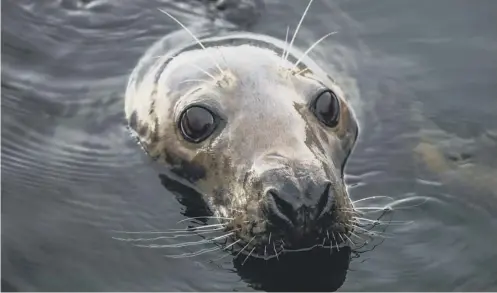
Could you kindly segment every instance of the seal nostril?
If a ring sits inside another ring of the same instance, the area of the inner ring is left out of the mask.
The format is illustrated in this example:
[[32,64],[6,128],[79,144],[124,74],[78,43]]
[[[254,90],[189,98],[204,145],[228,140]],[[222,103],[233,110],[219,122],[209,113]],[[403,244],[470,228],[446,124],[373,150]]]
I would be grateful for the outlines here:
[[276,215],[279,220],[282,220],[291,226],[293,225],[293,221],[295,212],[292,205],[288,202],[283,199],[276,191],[272,190],[267,192],[267,194],[270,198],[273,204],[269,206],[272,213]]
[[330,193],[329,195],[331,186],[330,184],[327,184],[325,189],[323,193],[321,195],[318,202],[317,207],[317,218],[319,218],[329,209]]

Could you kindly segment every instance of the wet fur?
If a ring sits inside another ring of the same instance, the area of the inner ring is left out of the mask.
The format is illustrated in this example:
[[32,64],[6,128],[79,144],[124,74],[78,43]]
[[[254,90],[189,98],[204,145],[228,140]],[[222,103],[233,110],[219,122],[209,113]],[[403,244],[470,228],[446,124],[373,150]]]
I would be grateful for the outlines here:
[[[343,93],[329,76],[307,57],[297,68],[298,74],[291,70],[300,51],[296,49],[290,50],[288,59],[281,63],[282,42],[271,37],[249,34],[235,35],[203,40],[208,45],[206,50],[187,42],[174,48],[165,48],[166,39],[161,40],[145,54],[131,76],[126,93],[125,110],[129,126],[134,129],[143,147],[149,155],[169,167],[172,172],[185,179],[202,194],[207,205],[216,216],[234,219],[227,222],[227,230],[236,232],[232,241],[241,240],[238,245],[255,256],[263,254],[267,245],[283,245],[284,232],[272,228],[266,215],[267,202],[262,189],[269,184],[277,184],[279,180],[293,180],[295,186],[311,185],[322,180],[331,180],[334,196],[332,213],[323,218],[315,233],[317,238],[312,241],[327,241],[330,245],[339,243],[335,234],[349,235],[353,228],[353,208],[343,181],[343,169],[356,140],[358,130],[357,123]],[[221,124],[210,138],[198,145],[185,141],[177,127],[179,116],[185,107],[195,102],[209,107],[222,118]],[[322,126],[309,109],[309,103],[323,86],[329,88],[339,97],[341,106],[339,124],[333,129]],[[222,74],[213,63],[212,56],[221,65]],[[273,180],[266,176],[268,170],[277,175]],[[208,74],[194,67],[204,69]]]

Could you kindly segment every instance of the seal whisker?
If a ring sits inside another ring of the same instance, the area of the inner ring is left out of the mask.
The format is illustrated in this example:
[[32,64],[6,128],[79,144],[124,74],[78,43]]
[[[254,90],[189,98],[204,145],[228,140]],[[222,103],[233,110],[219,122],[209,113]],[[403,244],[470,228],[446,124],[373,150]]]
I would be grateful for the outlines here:
[[358,220],[357,223],[360,223],[360,221],[363,221],[372,223],[374,225],[380,224],[381,221],[377,220],[374,220],[366,218],[359,217],[355,216],[354,218],[353,216],[353,220]]
[[222,226],[226,226],[226,223],[215,223],[217,224],[204,225],[195,227],[191,227],[183,229],[169,229],[172,231],[188,231],[203,230],[207,228],[218,227]]
[[[226,228],[225,226],[221,226],[217,227],[209,227],[209,229],[200,229],[203,227],[196,227],[183,230],[182,229],[178,229],[174,231],[169,232],[166,234],[174,234],[174,233],[178,234],[182,233],[183,234],[198,234],[198,232],[215,231],[217,231],[222,230]],[[175,229],[170,229],[173,230]]]
[[383,222],[383,220],[380,224],[390,225],[393,226],[406,225],[410,225],[414,223],[414,221],[408,221],[404,222],[400,221],[389,223],[391,222]]
[[315,47],[316,46],[325,39],[330,36],[337,33],[338,32],[330,32],[319,39],[311,45],[295,63],[292,68],[291,71],[294,71],[300,63],[304,57],[305,58]]
[[242,267],[244,264],[248,259],[253,252],[256,248],[256,246],[254,246],[247,256],[242,263]]
[[387,225],[404,224],[406,225],[414,223],[414,221],[385,221],[375,220],[359,217],[353,217],[353,219],[356,219],[361,221],[368,222],[372,223],[372,225]]
[[241,241],[241,239],[239,239],[237,240],[224,248],[221,250],[226,250],[231,247],[235,245]]
[[336,240],[335,233],[332,233],[333,240],[335,241],[335,245],[336,245],[338,251],[340,251],[338,244],[338,241]]
[[275,242],[273,242],[273,247],[275,254],[276,257],[279,262],[279,255],[277,251],[275,246]]
[[205,234],[213,233],[217,231],[223,230],[225,228],[220,228],[212,230],[188,234],[179,234],[171,236],[162,236],[151,238],[124,238],[112,237],[112,240],[113,239],[125,242],[139,242],[144,241],[142,242],[148,241],[152,241],[164,239],[174,239],[182,237],[190,237]]
[[[288,26],[287,26],[285,38],[285,44],[281,57],[281,61],[279,62],[282,63],[285,59],[285,57],[288,44],[288,39],[289,31],[290,27]],[[281,67],[282,64],[280,64]]]
[[337,210],[341,211],[345,211],[355,213],[359,213],[359,214],[363,213],[359,211],[355,208],[357,207],[352,207],[354,208],[337,208]]
[[206,239],[194,242],[187,242],[175,244],[171,244],[157,245],[153,244],[145,245],[136,244],[134,245],[138,247],[155,248],[177,248],[181,247],[199,245],[209,243],[213,241],[223,239],[228,237],[234,234],[235,233],[231,232],[230,233],[210,239]]
[[351,237],[349,237],[345,234],[342,235],[355,247],[357,245],[349,238]]
[[287,51],[285,55],[285,60],[287,60],[289,55],[290,50],[292,47],[295,39],[297,35],[303,21],[313,1],[314,0],[310,0],[299,22],[294,32],[290,43]]
[[374,228],[376,226],[369,224],[363,225],[359,225],[359,223],[355,221],[354,221],[347,225],[348,227],[357,228],[363,229],[369,225],[371,226],[370,229]]
[[368,231],[363,233],[364,234],[370,237],[370,238],[379,237],[385,239],[394,237],[391,235],[383,235],[385,234],[384,232],[376,231]]
[[236,254],[235,258],[237,258],[249,245],[256,237],[257,236],[253,236],[251,240]]
[[308,70],[310,69],[306,67],[306,68],[303,69],[299,71],[294,73],[294,75],[299,75],[303,73]]
[[207,75],[213,79],[213,81],[216,81],[216,77],[211,74],[205,70],[198,66],[194,64],[188,63],[186,64],[190,66],[191,66],[197,69]]
[[200,216],[198,217],[189,217],[189,218],[178,221],[177,224],[183,222],[190,220],[199,219],[216,219],[229,220],[233,220],[235,219],[230,217],[226,217],[208,216]]
[[[196,42],[200,45],[203,50],[207,52],[207,50],[205,46],[200,41],[190,30],[177,19],[170,14],[166,11],[162,9],[158,8],[158,10],[165,14],[181,26]],[[209,56],[212,60],[216,66],[219,70],[221,74],[224,74],[224,72],[213,56],[210,53]]]
[[363,231],[364,234],[371,236],[378,236],[383,237],[384,232],[374,231],[369,230],[358,226],[352,226],[355,228]]
[[321,245],[319,243],[308,247],[307,247],[295,249],[284,249],[284,252],[287,253],[294,253],[298,252],[309,251],[317,247],[325,248],[329,248],[332,249],[333,247],[337,247],[337,245],[330,244],[329,246],[325,246]]
[[385,211],[391,211],[397,206],[404,203],[414,201],[418,199],[422,199],[423,201],[418,204],[416,204],[408,206],[403,206],[396,208],[399,209],[405,209],[414,208],[420,206],[425,203],[431,200],[435,200],[432,198],[427,197],[423,196],[414,196],[410,197],[396,200],[389,205],[384,207]]
[[[212,232],[217,231],[224,230],[228,227],[223,226],[217,227],[206,229],[200,229],[194,228],[190,230],[182,230],[178,229],[178,230],[165,233],[164,231],[164,234],[177,234],[196,235],[200,233],[201,232]],[[159,234],[161,233],[156,233]]]
[[364,198],[357,200],[351,202],[354,203],[354,204],[362,201],[374,199],[385,198],[389,199],[393,201],[395,199],[389,196],[371,196],[369,197]]
[[388,235],[384,232],[376,231],[371,231],[370,230],[369,235],[373,237],[379,236],[378,237],[386,238],[390,238],[392,237],[391,233],[390,235]]
[[[241,240],[242,239],[238,239],[238,240],[225,247],[222,249],[220,250],[224,251],[240,242]],[[218,261],[220,260],[230,255],[231,254],[226,254],[222,256],[211,261],[214,262]]]
[[226,67],[228,67],[228,63],[225,58],[222,52],[217,45],[216,47],[215,47],[217,51],[218,51],[221,56],[221,58],[222,58],[224,62]]
[[358,235],[352,231],[349,231],[349,233],[353,236],[354,236],[359,239],[362,239],[360,235]]
[[214,247],[216,248],[202,249],[196,252],[190,253],[185,253],[178,255],[164,255],[165,257],[172,258],[182,258],[193,257],[206,253],[215,251],[221,249],[218,247]]
[[359,210],[357,211],[364,210],[370,210],[383,211],[387,209],[388,207],[388,206],[386,207],[354,207],[354,210]]
[[[177,234],[181,233],[192,234],[196,234],[196,230],[191,228],[180,230],[182,229],[173,230],[175,229],[170,229],[175,231],[113,231],[111,232],[122,234]],[[214,229],[210,230],[200,230],[203,231],[214,231],[218,230],[218,229]],[[219,230],[223,229],[226,227],[221,227]]]
[[356,226],[365,228],[366,227],[370,227],[370,229],[371,229],[379,225],[373,222],[362,222],[355,219],[353,219],[353,222],[351,227],[355,227]]
[[188,79],[184,80],[178,83],[181,84],[189,82],[202,82],[206,83],[208,82],[207,80],[197,79]]

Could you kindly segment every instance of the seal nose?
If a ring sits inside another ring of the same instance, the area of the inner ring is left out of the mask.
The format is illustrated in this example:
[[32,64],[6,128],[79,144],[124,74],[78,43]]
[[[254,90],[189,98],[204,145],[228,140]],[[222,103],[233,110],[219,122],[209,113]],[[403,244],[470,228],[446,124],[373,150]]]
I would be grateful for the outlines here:
[[[266,193],[268,201],[268,207],[273,224],[286,226],[289,228],[307,226],[307,224],[314,222],[322,215],[331,208],[331,199],[330,190],[331,184],[327,182],[303,195],[290,192],[284,193],[283,190],[279,190],[274,188],[269,189]],[[305,197],[308,199],[307,202],[301,199]]]

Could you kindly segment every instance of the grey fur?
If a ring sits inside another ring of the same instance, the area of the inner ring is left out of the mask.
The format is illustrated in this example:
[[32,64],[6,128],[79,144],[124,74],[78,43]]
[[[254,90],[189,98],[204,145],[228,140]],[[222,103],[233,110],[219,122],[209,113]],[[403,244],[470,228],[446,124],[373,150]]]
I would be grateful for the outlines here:
[[[344,93],[326,73],[308,57],[303,59],[297,71],[308,68],[299,74],[290,71],[296,59],[302,52],[296,49],[290,50],[289,60],[282,62],[280,55],[284,47],[284,42],[267,36],[245,33],[236,33],[201,40],[208,50],[203,50],[193,43],[169,36],[159,41],[146,53],[132,73],[126,92],[125,111],[130,127],[134,129],[146,151],[184,178],[202,194],[207,205],[217,216],[234,219],[227,226],[239,228],[233,240],[243,239],[239,245],[243,248],[255,236],[247,251],[255,247],[254,257],[260,255],[266,245],[285,238],[285,232],[272,229],[267,214],[268,206],[274,204],[264,195],[268,189],[275,188],[292,195],[290,202],[301,222],[319,212],[312,208],[318,202],[311,191],[328,182],[331,186],[328,209],[318,233],[325,236],[328,232],[349,234],[352,229],[353,208],[343,181],[343,168],[356,140],[358,129],[356,120]],[[183,110],[194,103],[204,105],[221,117],[222,122],[211,137],[198,145],[185,141],[178,129],[178,119]],[[340,123],[333,130],[321,124],[309,109],[309,104],[322,88],[329,88],[340,98]],[[219,63],[223,73],[213,64],[212,57]],[[273,239],[268,239],[269,233],[273,234]]]

